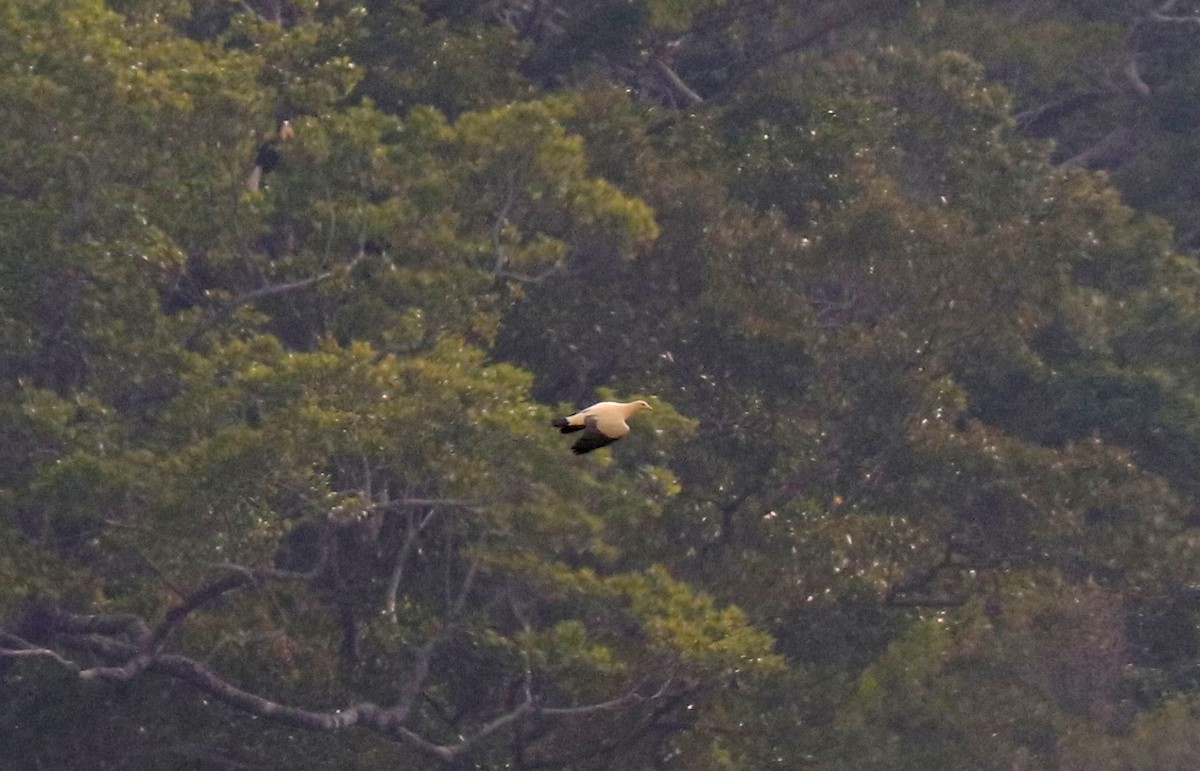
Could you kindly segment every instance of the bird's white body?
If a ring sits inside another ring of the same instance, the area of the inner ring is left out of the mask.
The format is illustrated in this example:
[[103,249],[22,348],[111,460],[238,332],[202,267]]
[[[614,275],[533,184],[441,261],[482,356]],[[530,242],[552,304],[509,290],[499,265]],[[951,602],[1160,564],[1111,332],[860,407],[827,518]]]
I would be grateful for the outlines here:
[[568,425],[586,427],[586,421],[588,417],[595,417],[597,430],[611,438],[617,439],[626,436],[631,430],[626,420],[641,408],[637,403],[623,403],[606,401],[592,405],[566,418]]

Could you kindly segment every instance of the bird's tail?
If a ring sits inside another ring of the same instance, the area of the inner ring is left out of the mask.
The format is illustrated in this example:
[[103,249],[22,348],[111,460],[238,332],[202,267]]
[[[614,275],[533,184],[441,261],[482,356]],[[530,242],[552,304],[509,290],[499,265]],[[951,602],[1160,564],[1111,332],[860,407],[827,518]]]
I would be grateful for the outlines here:
[[264,168],[260,165],[255,165],[247,181],[247,188],[251,191],[259,191]]
[[566,434],[581,430],[585,427],[581,425],[579,426],[570,425],[566,417],[559,417],[552,420],[552,426],[559,429],[561,433]]

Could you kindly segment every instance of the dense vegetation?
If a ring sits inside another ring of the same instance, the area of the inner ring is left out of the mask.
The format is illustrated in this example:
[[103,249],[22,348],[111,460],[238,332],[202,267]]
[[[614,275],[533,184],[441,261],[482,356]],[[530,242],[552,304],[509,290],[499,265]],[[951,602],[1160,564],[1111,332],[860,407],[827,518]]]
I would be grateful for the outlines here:
[[[1028,0],[1007,2],[728,0],[4,0],[0,27],[0,766],[17,769],[1033,769],[1159,769],[1200,767],[1200,130],[1200,1]],[[607,397],[650,400],[630,439],[577,459],[548,421],[562,410]],[[253,191],[246,182],[264,140],[280,159]],[[282,119],[295,131],[292,141],[269,140]]]

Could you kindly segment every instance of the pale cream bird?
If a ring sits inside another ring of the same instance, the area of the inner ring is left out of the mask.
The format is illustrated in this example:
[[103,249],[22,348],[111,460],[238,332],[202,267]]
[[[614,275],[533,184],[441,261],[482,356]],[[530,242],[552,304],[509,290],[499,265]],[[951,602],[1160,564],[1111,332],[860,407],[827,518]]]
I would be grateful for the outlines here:
[[627,436],[631,430],[627,421],[639,411],[652,409],[646,401],[640,400],[627,403],[613,402],[600,402],[569,416],[556,418],[551,423],[565,434],[580,431],[584,432],[570,448],[576,454],[583,454],[606,446]]

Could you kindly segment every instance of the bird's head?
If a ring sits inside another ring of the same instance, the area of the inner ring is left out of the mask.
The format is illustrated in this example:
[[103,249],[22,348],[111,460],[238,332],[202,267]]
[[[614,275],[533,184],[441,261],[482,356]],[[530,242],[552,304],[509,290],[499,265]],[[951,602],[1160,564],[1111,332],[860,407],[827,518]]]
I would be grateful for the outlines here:
[[653,410],[649,403],[643,400],[638,400],[632,403],[635,412],[642,410]]
[[278,138],[282,141],[289,141],[294,138],[295,132],[290,120],[284,119],[280,121],[278,132]]

